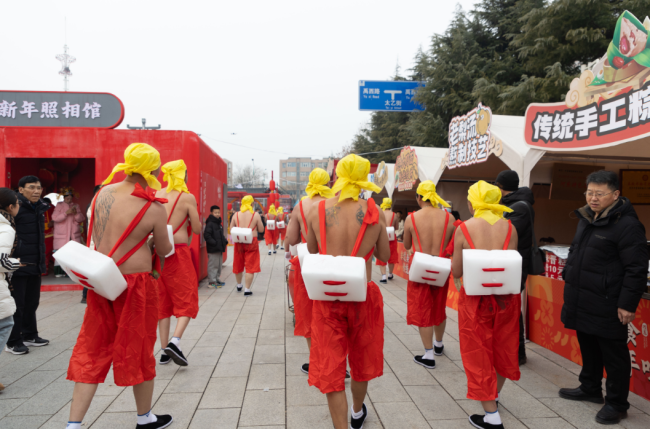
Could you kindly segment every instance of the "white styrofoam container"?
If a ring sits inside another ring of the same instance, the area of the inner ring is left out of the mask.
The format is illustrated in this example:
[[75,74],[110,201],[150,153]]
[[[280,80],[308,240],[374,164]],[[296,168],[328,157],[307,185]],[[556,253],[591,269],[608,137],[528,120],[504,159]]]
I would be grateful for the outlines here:
[[277,224],[277,228],[280,229],[285,229],[285,222],[283,221],[278,221]]
[[491,250],[463,249],[463,284],[467,295],[494,295],[519,294],[521,286],[522,264],[522,258],[517,250]]
[[233,243],[250,244],[253,240],[253,232],[251,228],[247,228],[233,227],[230,232]]
[[415,252],[413,258],[409,271],[409,280],[413,282],[422,283],[434,286],[443,287],[447,281],[451,272],[451,260],[447,258],[443,258],[419,252]]
[[53,256],[58,262],[61,267],[75,283],[79,284],[88,288],[106,299],[113,301],[123,293],[127,287],[127,283],[113,259],[103,254],[89,248],[75,241],[70,241],[54,253]]
[[342,301],[365,302],[367,290],[366,261],[360,257],[323,255],[317,254],[310,254],[305,256],[304,260],[301,265],[301,270],[304,282],[310,299],[322,301]]
[[167,258],[173,255],[175,252],[174,237],[173,228],[171,225],[167,225],[168,237],[170,242],[172,246],[172,251],[171,249],[170,253],[165,256]]
[[267,229],[270,230],[274,230],[276,229],[276,225],[275,220],[267,220],[266,225]]
[[386,227],[386,229],[389,241],[393,241],[396,239],[395,235],[395,231],[394,227]]
[[308,248],[307,243],[301,243],[296,246],[297,255],[299,258],[299,262],[301,266],[302,266],[305,256],[310,254],[308,250]]
[[298,255],[297,246],[299,245],[290,245],[290,248],[289,248],[291,256],[294,257]]

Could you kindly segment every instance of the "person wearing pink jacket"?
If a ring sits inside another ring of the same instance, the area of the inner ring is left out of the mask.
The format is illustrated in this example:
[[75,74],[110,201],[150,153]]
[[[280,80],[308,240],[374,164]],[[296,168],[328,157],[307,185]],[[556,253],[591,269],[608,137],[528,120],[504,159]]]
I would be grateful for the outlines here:
[[[54,239],[53,248],[55,252],[70,241],[82,242],[81,237],[81,231],[80,224],[85,221],[85,216],[78,204],[72,202],[74,191],[72,188],[63,189],[64,201],[57,204],[52,215],[52,219],[54,222]],[[59,266],[55,266],[55,277],[62,277],[65,275],[63,271]]]

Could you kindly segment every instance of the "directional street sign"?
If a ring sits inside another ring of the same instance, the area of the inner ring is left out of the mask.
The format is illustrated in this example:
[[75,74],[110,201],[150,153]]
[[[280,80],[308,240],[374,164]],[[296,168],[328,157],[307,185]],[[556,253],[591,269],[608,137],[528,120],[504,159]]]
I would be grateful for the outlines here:
[[416,81],[359,81],[359,82],[359,110],[364,111],[397,111],[401,112],[420,111],[425,109],[413,100],[416,91],[424,87],[425,83]]

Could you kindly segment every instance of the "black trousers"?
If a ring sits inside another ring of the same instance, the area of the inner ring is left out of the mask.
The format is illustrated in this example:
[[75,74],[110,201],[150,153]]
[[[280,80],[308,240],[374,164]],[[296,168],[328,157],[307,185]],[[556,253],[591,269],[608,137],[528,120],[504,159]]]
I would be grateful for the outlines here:
[[629,393],[631,368],[631,361],[626,339],[609,339],[577,331],[577,336],[581,351],[583,362],[583,367],[579,377],[581,390],[589,395],[600,396],[602,391],[603,368],[607,373],[605,402],[620,412],[629,409],[628,397]]
[[524,325],[523,316],[523,312],[520,313],[519,324],[519,358],[526,358],[525,337]]
[[36,312],[40,302],[41,280],[41,275],[34,276],[13,276],[12,281],[13,290],[12,295],[16,304],[16,311],[14,315],[14,325],[7,344],[13,346],[20,344],[26,339],[35,339],[38,335]]

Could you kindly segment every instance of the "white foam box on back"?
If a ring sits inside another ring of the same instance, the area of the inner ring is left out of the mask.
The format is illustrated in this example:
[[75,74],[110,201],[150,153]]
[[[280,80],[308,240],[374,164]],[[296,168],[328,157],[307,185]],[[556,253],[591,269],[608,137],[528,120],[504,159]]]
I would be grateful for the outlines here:
[[253,232],[251,228],[247,228],[233,227],[230,232],[233,243],[250,244],[253,240]]
[[447,281],[451,272],[451,260],[449,259],[431,255],[420,252],[415,252],[413,258],[409,271],[409,280],[414,282],[427,284],[434,286],[443,287]]
[[62,247],[53,255],[61,267],[75,283],[79,284],[88,288],[106,299],[113,301],[123,293],[127,287],[127,283],[113,259],[96,251],[92,250],[81,244],[74,241],[70,241]]
[[294,257],[298,255],[297,250],[297,245],[290,245],[289,251],[290,249],[290,254],[293,258]]
[[285,229],[285,222],[283,221],[278,221],[277,224],[277,228],[280,229]]
[[299,262],[301,266],[302,266],[305,256],[310,254],[308,250],[308,248],[307,243],[301,243],[296,246],[297,257],[298,255],[299,259]]
[[169,254],[166,255],[166,259],[167,258],[171,256],[175,253],[174,238],[173,228],[171,225],[167,225],[167,229],[168,235],[169,240],[172,246],[172,249]]
[[467,295],[495,295],[520,294],[522,267],[522,258],[517,250],[491,250],[463,249],[463,284]]
[[389,241],[394,241],[395,239],[395,231],[394,227],[387,227],[386,229]]
[[322,255],[318,254],[310,254],[305,257],[301,267],[302,276],[310,299],[322,301],[343,301],[364,302],[366,298],[367,286],[365,259],[359,257]]
[[266,225],[267,229],[270,230],[275,230],[276,228],[275,220],[267,220]]

